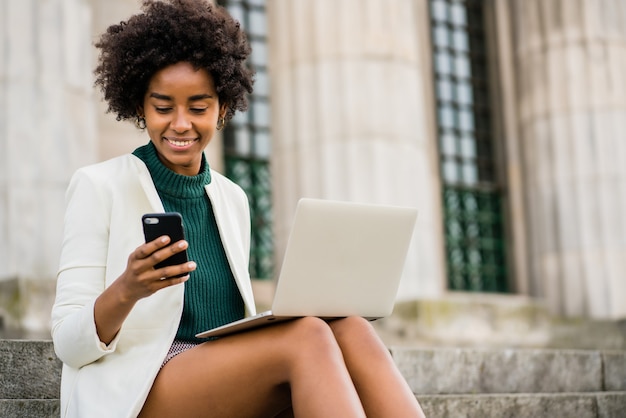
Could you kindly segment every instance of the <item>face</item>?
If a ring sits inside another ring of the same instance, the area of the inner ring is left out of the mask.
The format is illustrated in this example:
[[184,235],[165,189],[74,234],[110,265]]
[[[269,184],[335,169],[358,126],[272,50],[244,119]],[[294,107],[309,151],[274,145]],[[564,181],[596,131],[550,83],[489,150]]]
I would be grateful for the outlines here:
[[202,154],[215,132],[218,119],[224,115],[225,107],[220,105],[212,77],[205,69],[195,70],[190,63],[182,62],[167,67],[154,74],[150,81],[144,100],[142,112],[145,118],[147,131],[160,159],[164,165],[176,173],[186,175],[197,175],[200,169]]

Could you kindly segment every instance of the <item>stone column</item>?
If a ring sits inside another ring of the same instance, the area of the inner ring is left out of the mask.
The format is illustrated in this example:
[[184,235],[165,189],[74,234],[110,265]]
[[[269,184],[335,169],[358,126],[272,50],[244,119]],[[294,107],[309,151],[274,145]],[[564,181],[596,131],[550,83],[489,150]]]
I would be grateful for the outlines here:
[[528,227],[531,293],[546,298],[551,307],[565,315],[581,315],[599,318],[616,318],[626,316],[626,160],[626,81],[626,3],[621,0],[510,0],[499,5],[508,11],[513,30],[511,43],[516,95],[518,146],[523,156],[525,178],[524,187],[528,217]]
[[439,176],[433,127],[430,58],[427,5],[425,1],[397,0],[386,1],[370,0],[268,0],[272,121],[272,169],[274,217],[277,257],[282,258],[296,203],[300,196],[419,207],[419,219],[401,287],[400,298],[440,295],[445,287]]
[[[112,113],[106,113],[107,105],[103,100],[101,92],[94,88],[94,96],[97,108],[98,154],[98,160],[104,160],[133,151],[137,147],[147,143],[147,135],[138,129],[130,122],[120,122],[116,120],[116,115]],[[109,26],[126,20],[134,14],[140,12],[140,2],[133,0],[91,0],[93,13],[92,38],[92,44],[96,42]],[[93,46],[92,62],[90,68],[91,72],[97,65],[97,58],[98,50]]]
[[29,332],[42,333],[47,328],[54,289],[61,239],[65,191],[69,177],[76,167],[94,160],[95,154],[94,106],[92,102],[91,55],[91,18],[89,6],[85,0],[8,0],[0,5],[0,130],[0,283],[17,283],[11,302],[0,305],[0,315],[4,314],[5,320]]

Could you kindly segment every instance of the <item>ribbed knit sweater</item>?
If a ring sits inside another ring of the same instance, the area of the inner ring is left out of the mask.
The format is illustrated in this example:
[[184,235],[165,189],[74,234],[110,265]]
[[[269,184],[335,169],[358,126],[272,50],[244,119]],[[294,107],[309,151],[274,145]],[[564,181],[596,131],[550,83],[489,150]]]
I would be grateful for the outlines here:
[[226,256],[210,201],[206,193],[204,186],[210,183],[212,177],[204,154],[199,175],[187,176],[178,174],[165,167],[158,158],[154,144],[150,143],[136,149],[133,154],[145,162],[166,211],[181,213],[188,247],[188,257],[197,264],[196,270],[191,272],[189,280],[185,283],[183,312],[176,338],[181,340],[195,342],[205,341],[194,337],[196,333],[245,317],[245,309],[242,297],[237,287]]

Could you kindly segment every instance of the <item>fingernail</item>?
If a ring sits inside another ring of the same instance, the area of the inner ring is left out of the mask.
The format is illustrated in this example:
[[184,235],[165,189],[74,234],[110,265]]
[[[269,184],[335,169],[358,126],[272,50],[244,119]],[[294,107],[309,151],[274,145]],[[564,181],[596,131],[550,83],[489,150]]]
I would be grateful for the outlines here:
[[193,269],[197,268],[196,267],[196,263],[194,262],[189,262],[188,264],[188,268]]

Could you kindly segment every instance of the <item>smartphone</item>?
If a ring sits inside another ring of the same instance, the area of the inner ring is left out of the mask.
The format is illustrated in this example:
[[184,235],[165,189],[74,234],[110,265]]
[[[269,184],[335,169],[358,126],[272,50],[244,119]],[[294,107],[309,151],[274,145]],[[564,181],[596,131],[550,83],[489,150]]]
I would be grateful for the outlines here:
[[[170,244],[174,243],[180,240],[185,239],[184,228],[181,214],[177,212],[168,212],[164,213],[150,213],[142,216],[142,220],[143,230],[146,242],[150,242],[159,237],[165,235],[169,236],[171,240]],[[156,264],[153,268],[158,269],[163,267],[182,264],[188,262],[187,251],[184,250]],[[171,277],[184,277],[186,273]]]

